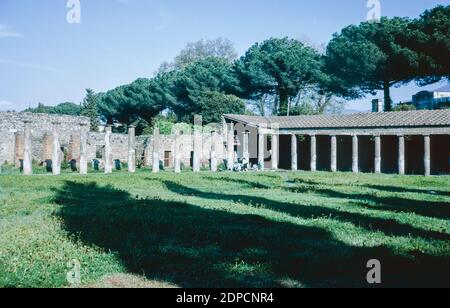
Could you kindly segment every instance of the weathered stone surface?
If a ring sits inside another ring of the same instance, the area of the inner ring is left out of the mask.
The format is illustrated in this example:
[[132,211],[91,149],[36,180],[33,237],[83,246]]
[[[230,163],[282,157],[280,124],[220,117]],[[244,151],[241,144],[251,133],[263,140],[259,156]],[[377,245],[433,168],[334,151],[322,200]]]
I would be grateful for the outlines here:
[[402,135],[401,134],[398,138],[399,146],[398,145],[399,150],[398,157],[398,171],[400,175],[404,175],[405,173],[405,137]]
[[155,128],[154,130],[153,143],[153,152],[152,161],[153,161],[152,165],[152,169],[153,173],[158,173],[160,170],[160,133],[159,128]]
[[59,132],[61,147],[68,148],[70,142],[70,138],[72,134],[77,132],[80,123],[85,123],[89,126],[89,119],[84,117],[63,116],[42,114],[21,113],[9,112],[0,112],[0,143],[3,143],[2,151],[0,151],[0,161],[12,163],[19,165],[15,154],[24,151],[16,152],[15,149],[16,140],[15,133],[23,134],[24,128],[24,121],[29,121],[31,136],[30,134],[32,148],[31,150],[34,160],[39,162],[43,161],[44,151],[43,141],[46,134],[52,135],[52,122],[60,122]]
[[82,124],[81,123],[79,132],[80,136],[80,159],[79,164],[80,174],[84,175],[88,173],[88,167],[87,146],[87,136],[86,125]]
[[60,153],[61,149],[59,139],[59,135],[58,131],[60,123],[54,123],[53,132],[53,137],[52,158],[52,169],[53,175],[60,175],[61,173],[61,157]]
[[331,171],[333,172],[337,172],[337,138],[334,134],[332,137],[331,135]]
[[315,172],[317,169],[317,138],[315,135],[311,135],[311,163],[310,161],[311,166],[310,167],[311,171]]
[[133,173],[135,173],[136,169],[136,145],[135,132],[135,128],[132,126],[129,127],[128,136],[128,172]]
[[291,137],[291,170],[293,171],[297,171],[298,169],[298,153],[297,144],[298,142],[297,135],[293,134]]
[[352,169],[353,173],[358,173],[359,171],[359,137],[356,135],[355,134],[352,138]]
[[32,158],[31,137],[31,133],[30,122],[26,121],[24,123],[24,150],[23,169],[23,173],[26,175],[30,175],[33,173],[32,166]]
[[381,152],[381,137],[379,136],[375,136],[375,164],[374,162],[375,168],[375,173],[381,173],[381,159],[382,161]]
[[424,135],[424,164],[425,176],[430,176],[431,174],[431,141],[430,136],[426,135],[425,137]]
[[104,161],[105,167],[104,165],[104,170],[106,174],[112,173],[113,163],[113,158],[111,140],[112,129],[109,125],[105,130],[105,134],[104,136],[105,140],[104,157]]
[[[53,129],[52,122],[60,122],[58,131],[61,148],[67,151],[67,157],[69,161],[73,159],[77,160],[81,170],[81,146],[80,127],[83,126],[86,137],[86,158],[87,164],[97,158],[104,164],[105,133],[90,132],[89,119],[82,117],[58,116],[42,114],[14,113],[0,112],[0,161],[10,163],[20,167],[24,157],[24,119],[29,119],[32,157],[35,161],[40,162],[51,159],[53,138],[52,133]],[[119,159],[123,163],[128,162],[129,148],[128,135],[112,133],[110,141],[112,152],[112,161]],[[136,136],[136,157],[143,160],[145,166],[152,166],[153,154],[153,136]],[[180,135],[180,165],[191,166],[193,147],[193,135]],[[212,137],[208,132],[201,135],[202,142],[201,165],[209,165]],[[166,152],[170,152],[173,156],[175,139],[174,135],[160,135],[160,160]],[[226,158],[223,135],[219,134],[216,141],[217,146],[216,153],[219,164]]]

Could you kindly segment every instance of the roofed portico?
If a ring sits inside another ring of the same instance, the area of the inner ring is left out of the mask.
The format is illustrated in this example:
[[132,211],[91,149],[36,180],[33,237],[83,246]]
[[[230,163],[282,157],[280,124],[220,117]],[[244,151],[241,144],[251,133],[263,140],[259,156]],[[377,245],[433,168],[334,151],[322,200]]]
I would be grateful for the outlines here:
[[249,134],[240,144],[257,144],[255,151],[249,150],[255,155],[249,160],[259,164],[261,168],[275,169],[279,168],[297,170],[327,170],[333,172],[342,171],[410,174],[450,174],[450,110],[423,110],[413,111],[378,113],[365,113],[333,116],[325,115],[278,117],[245,116],[241,115],[224,115],[224,121],[234,125],[235,136],[242,136],[239,129]]

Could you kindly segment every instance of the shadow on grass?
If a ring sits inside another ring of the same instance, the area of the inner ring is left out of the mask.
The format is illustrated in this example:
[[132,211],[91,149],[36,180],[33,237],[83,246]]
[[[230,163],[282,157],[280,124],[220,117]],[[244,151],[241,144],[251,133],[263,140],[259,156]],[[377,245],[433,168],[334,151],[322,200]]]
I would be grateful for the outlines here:
[[[389,210],[395,212],[400,212],[413,213],[427,217],[443,219],[450,219],[450,202],[417,200],[399,197],[382,197],[369,194],[356,194],[343,192],[331,189],[319,188],[324,185],[313,181],[296,179],[296,184],[303,184],[303,186],[285,188],[289,191],[297,193],[301,193],[310,192],[319,194],[327,197],[353,200],[366,208],[373,210]],[[364,203],[364,200],[378,204],[376,206]],[[362,186],[365,187],[372,188],[369,186]],[[358,190],[356,186],[354,190]]]
[[417,193],[427,195],[449,196],[450,196],[450,191],[445,191],[430,189],[426,190],[422,189],[418,189],[403,187],[392,186],[378,185],[364,185],[364,187],[377,190],[389,192],[402,193]]
[[270,189],[275,188],[265,184],[261,183],[242,179],[238,178],[231,178],[227,176],[216,177],[208,176],[204,176],[203,178],[210,181],[225,182],[236,184],[240,184],[246,188],[265,189]]
[[357,226],[364,228],[369,231],[380,231],[388,235],[403,236],[412,236],[432,239],[445,240],[450,240],[450,235],[434,231],[425,230],[400,223],[393,219],[387,219],[372,217],[357,213],[351,213],[333,209],[326,207],[279,202],[277,201],[255,196],[243,195],[234,195],[203,192],[199,190],[184,186],[171,181],[164,181],[164,183],[170,191],[183,195],[195,196],[206,199],[215,200],[224,200],[228,201],[239,202],[257,207],[262,207],[271,210],[288,214],[294,217],[299,217],[307,219],[321,217],[329,217],[337,221],[345,222],[349,222]]
[[[240,215],[222,211],[205,209],[192,204],[171,202],[155,199],[141,199],[110,187],[99,187],[96,183],[84,184],[67,181],[64,186],[56,192],[56,202],[62,206],[58,216],[62,219],[66,230],[88,245],[94,245],[116,253],[130,272],[145,275],[149,278],[171,282],[184,287],[281,287],[285,286],[348,287],[366,286],[366,264],[369,259],[377,258],[383,263],[384,286],[448,286],[448,259],[421,255],[410,258],[395,255],[385,247],[365,248],[351,247],[333,239],[327,231],[314,227],[304,227],[286,223],[275,222],[256,215]],[[205,198],[209,196],[199,194]]]

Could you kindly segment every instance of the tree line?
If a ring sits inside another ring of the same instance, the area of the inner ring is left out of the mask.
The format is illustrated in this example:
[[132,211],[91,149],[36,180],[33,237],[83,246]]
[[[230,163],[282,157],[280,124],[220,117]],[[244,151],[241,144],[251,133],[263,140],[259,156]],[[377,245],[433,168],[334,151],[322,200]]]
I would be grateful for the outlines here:
[[103,93],[94,94],[90,89],[82,106],[84,115],[90,116],[95,127],[98,118],[108,123],[134,124],[141,133],[154,124],[164,111],[164,117],[169,120],[190,122],[194,114],[202,115],[205,122],[218,122],[224,113],[255,113],[263,115],[282,115],[315,114],[342,108],[343,100],[361,98],[379,91],[384,91],[385,112],[394,110],[390,92],[391,88],[414,82],[421,87],[450,77],[450,6],[439,6],[425,12],[418,18],[383,18],[378,22],[363,22],[358,25],[351,25],[336,33],[323,51],[299,40],[288,38],[272,38],[252,46],[239,59],[231,41],[223,39],[191,43],[170,63],[163,63],[153,78],[140,78],[130,84],[124,85]]

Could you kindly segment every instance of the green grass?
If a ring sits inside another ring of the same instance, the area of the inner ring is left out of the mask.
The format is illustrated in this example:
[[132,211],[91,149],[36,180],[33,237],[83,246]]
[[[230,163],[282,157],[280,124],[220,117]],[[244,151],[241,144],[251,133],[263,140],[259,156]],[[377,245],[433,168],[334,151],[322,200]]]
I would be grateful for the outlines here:
[[67,261],[74,259],[80,260],[83,285],[104,285],[104,281],[118,280],[110,277],[134,277],[130,282],[119,285],[133,286],[132,281],[148,280],[150,286],[164,285],[190,287],[366,287],[366,262],[371,259],[379,259],[382,264],[383,287],[432,286],[450,286],[450,178],[379,175],[365,175],[318,173],[257,173],[253,174],[207,173],[195,174],[188,172],[177,175],[167,172],[154,175],[147,171],[132,175],[122,172],[110,175],[94,174],[87,176],[64,174],[59,177],[40,175],[29,177],[11,174],[0,175],[0,287],[66,287]]

